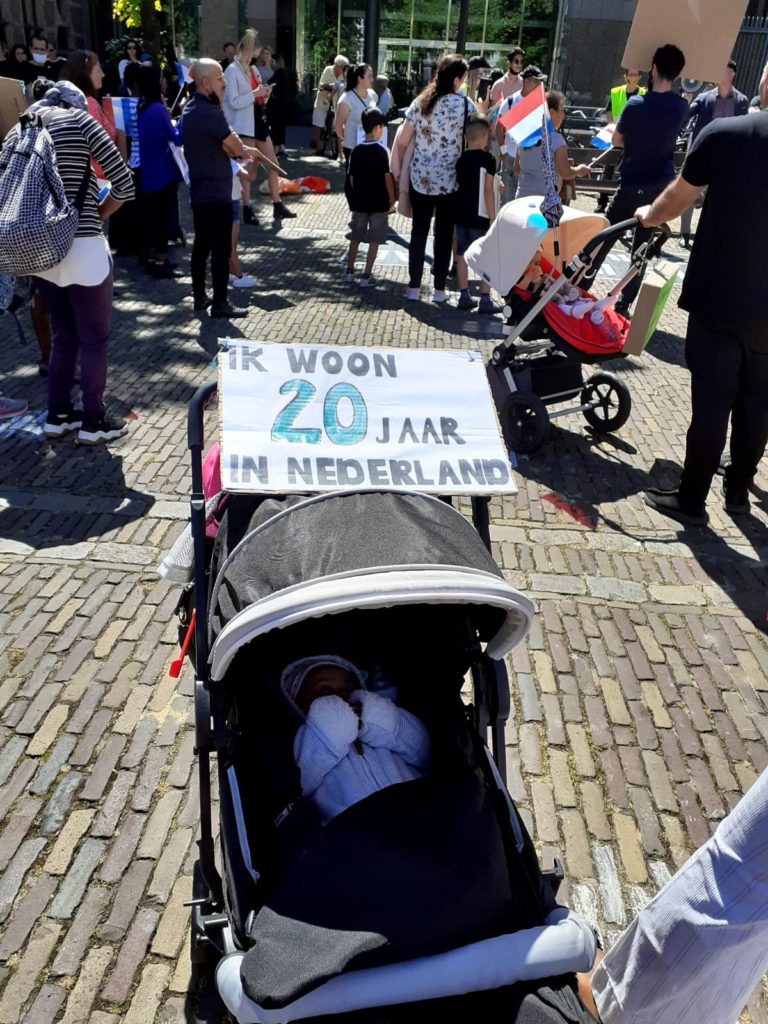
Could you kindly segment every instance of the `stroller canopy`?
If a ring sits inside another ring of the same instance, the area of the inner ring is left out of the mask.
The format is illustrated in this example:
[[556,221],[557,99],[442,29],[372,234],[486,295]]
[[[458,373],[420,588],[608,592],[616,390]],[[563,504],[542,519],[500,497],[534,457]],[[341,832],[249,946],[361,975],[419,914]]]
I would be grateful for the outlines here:
[[250,641],[270,631],[315,618],[357,610],[391,608],[400,605],[466,605],[476,616],[482,639],[488,639],[488,655],[499,659],[526,635],[534,610],[531,602],[507,583],[475,530],[463,515],[440,499],[408,491],[333,492],[308,498],[297,496],[257,499],[234,496],[218,537],[211,568],[212,584],[208,621],[212,680],[222,679],[238,650]]
[[[537,196],[518,199],[504,205],[487,233],[468,248],[465,256],[468,266],[505,297],[520,278],[536,252],[538,247],[542,245],[544,258],[553,265],[555,261],[554,246],[555,232],[549,230],[540,209],[544,197]],[[561,220],[556,230],[560,258],[568,263],[583,247],[586,243],[608,225],[607,217],[564,207]]]

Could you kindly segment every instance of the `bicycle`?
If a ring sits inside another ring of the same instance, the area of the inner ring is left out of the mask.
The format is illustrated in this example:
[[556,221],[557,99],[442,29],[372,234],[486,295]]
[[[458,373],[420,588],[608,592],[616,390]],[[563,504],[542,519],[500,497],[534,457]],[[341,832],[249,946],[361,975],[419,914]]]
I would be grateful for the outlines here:
[[338,139],[335,132],[335,119],[333,105],[331,104],[325,118],[325,122],[321,134],[320,145],[318,151],[319,155],[326,156],[326,151],[330,143],[330,158],[334,160],[338,159]]

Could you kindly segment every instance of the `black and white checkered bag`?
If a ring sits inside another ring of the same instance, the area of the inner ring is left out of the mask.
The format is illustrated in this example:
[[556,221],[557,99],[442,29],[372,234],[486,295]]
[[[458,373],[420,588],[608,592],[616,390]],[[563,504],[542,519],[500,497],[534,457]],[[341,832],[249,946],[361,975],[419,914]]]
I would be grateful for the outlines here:
[[88,167],[74,204],[67,199],[58,168],[53,140],[40,114],[20,119],[19,136],[7,141],[0,154],[0,271],[17,275],[32,275],[52,268],[64,259],[73,243],[91,172]]

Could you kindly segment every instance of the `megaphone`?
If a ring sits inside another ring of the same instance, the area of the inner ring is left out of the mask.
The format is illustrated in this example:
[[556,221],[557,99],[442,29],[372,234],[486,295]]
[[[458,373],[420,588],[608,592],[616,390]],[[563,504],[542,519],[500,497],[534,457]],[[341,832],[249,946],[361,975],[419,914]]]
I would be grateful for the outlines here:
[[682,78],[681,81],[681,87],[683,92],[694,95],[698,94],[704,88],[705,84],[703,81],[694,79]]

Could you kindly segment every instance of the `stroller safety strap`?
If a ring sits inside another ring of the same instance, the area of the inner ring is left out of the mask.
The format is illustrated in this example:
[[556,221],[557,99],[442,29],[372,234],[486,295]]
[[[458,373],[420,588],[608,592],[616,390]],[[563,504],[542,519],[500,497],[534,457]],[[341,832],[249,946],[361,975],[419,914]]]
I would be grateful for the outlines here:
[[360,1010],[463,995],[471,992],[490,991],[522,981],[530,981],[591,970],[596,954],[595,933],[578,915],[564,908],[557,908],[548,915],[545,925],[477,942],[445,953],[391,965],[349,972],[334,978],[280,1009],[265,1009],[246,996],[239,973],[244,952],[233,953],[221,960],[216,971],[217,988],[227,1008],[240,1024],[275,1024]]

